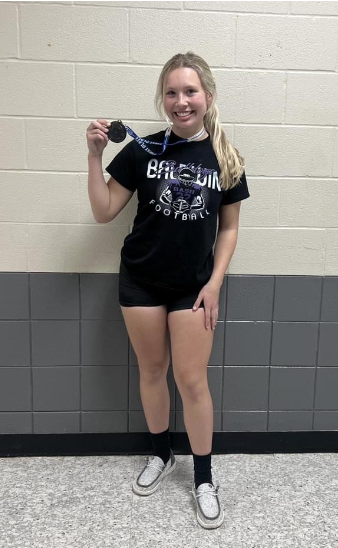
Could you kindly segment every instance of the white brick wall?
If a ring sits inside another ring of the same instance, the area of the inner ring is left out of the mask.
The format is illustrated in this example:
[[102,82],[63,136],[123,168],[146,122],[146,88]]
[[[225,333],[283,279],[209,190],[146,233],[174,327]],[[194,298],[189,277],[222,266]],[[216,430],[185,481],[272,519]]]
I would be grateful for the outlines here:
[[[0,2],[0,271],[118,272],[120,248],[133,220],[137,205],[136,196],[112,223],[100,225],[93,219],[87,191],[87,150],[85,130],[91,120],[100,117],[111,119],[121,118],[141,135],[165,128],[152,107],[157,79],[163,64],[174,54],[191,49],[206,59],[215,75],[222,123],[228,137],[244,156],[251,198],[242,203],[238,244],[229,269],[229,273],[304,275],[338,275],[338,3],[333,1],[208,1],[129,1],[85,2]],[[109,143],[104,153],[104,168],[127,141],[119,145]]]

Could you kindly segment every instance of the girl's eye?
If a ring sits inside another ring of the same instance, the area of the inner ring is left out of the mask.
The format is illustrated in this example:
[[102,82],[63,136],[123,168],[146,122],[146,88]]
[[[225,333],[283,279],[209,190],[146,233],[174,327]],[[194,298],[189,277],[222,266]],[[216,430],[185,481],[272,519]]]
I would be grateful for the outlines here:
[[[188,90],[189,93],[195,93],[196,90],[192,89]],[[168,90],[167,95],[169,95],[175,92],[171,91],[173,90],[169,91]]]

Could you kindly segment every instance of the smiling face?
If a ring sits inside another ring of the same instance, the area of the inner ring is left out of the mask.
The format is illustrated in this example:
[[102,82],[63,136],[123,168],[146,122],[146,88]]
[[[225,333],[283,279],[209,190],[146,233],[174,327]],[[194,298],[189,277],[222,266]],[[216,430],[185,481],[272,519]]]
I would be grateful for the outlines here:
[[[207,96],[201,84],[199,76],[195,70],[186,67],[182,67],[173,70],[169,73],[164,85],[164,91],[163,104],[166,114],[173,123],[172,129],[174,133],[183,138],[187,138],[192,136],[202,129],[203,125],[203,118],[208,108],[212,101],[212,98]],[[201,139],[205,139],[208,135],[204,134]]]

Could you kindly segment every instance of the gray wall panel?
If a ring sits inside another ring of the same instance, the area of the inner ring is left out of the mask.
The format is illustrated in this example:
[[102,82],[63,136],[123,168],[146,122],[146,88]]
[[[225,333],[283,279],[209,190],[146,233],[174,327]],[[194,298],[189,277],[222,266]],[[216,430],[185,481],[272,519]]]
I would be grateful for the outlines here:
[[30,276],[30,290],[31,318],[42,320],[52,319],[57,320],[76,319],[80,319],[79,284],[79,274],[53,273],[32,273]]
[[[130,342],[118,302],[118,274],[36,273],[0,272],[0,434],[18,433],[137,432],[147,431],[139,390],[139,373],[136,356]],[[207,373],[214,409],[214,431],[257,431],[338,430],[338,277],[298,276],[243,276],[227,275],[221,289],[219,319],[214,336],[214,343]],[[182,400],[174,380],[174,368],[171,357],[167,376],[170,396],[170,430],[185,431]]]
[[267,430],[268,412],[266,411],[247,412],[241,411],[242,412],[230,411],[224,411],[222,414],[223,420],[222,427],[222,431],[233,431],[246,432],[265,431]]
[[30,321],[14,321],[0,321],[0,367],[3,366],[7,367],[12,366],[30,366],[31,362],[30,353],[31,355],[30,328]]
[[30,368],[24,367],[2,367],[0,370],[0,411],[6,412],[11,411],[32,411],[32,395],[31,372]]
[[0,273],[0,320],[26,320],[30,318],[29,303],[29,277],[28,273]]

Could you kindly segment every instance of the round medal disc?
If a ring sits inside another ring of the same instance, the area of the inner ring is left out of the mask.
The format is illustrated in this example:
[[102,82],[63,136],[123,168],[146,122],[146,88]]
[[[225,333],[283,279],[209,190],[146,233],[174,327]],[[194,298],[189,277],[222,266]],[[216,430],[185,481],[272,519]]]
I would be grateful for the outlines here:
[[117,120],[119,121],[112,121],[107,134],[109,140],[113,142],[118,143],[122,142],[126,137],[127,132],[121,120]]

